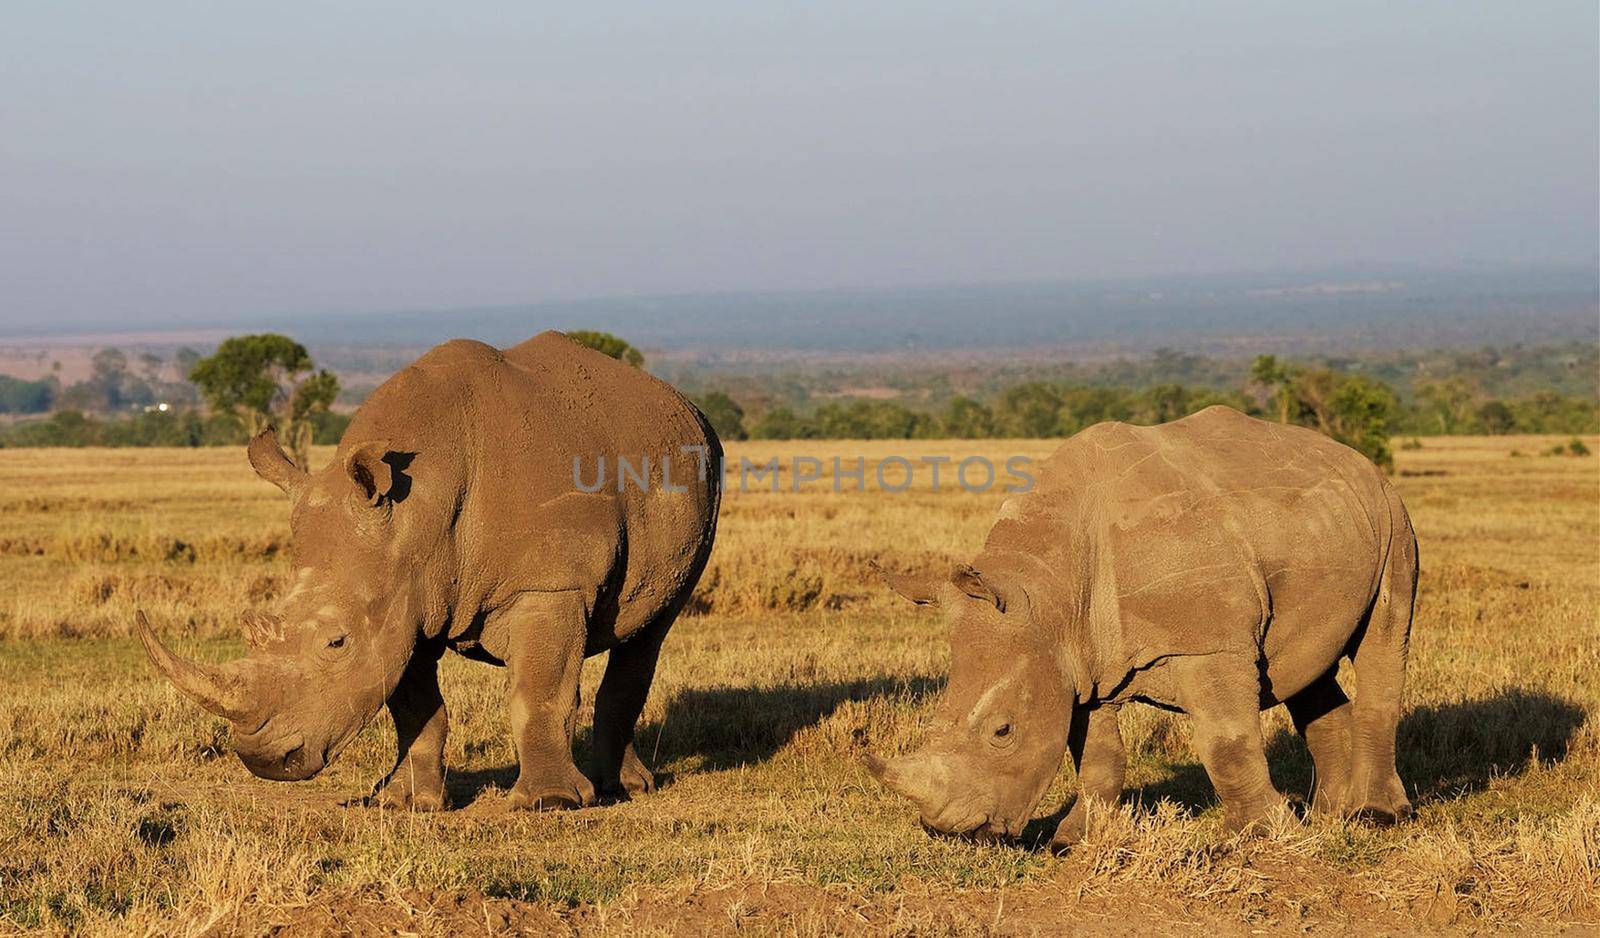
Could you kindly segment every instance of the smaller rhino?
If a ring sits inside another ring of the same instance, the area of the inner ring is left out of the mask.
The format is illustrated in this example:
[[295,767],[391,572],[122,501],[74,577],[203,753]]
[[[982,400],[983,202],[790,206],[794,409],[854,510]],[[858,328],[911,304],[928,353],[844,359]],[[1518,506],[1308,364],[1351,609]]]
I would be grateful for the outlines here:
[[[1269,777],[1258,711],[1284,702],[1316,765],[1313,810],[1393,822],[1411,811],[1394,760],[1418,568],[1416,537],[1400,497],[1379,470],[1359,453],[1313,431],[1259,421],[1223,406],[1152,428],[1100,423],[1067,440],[1038,470],[1036,487],[1005,502],[978,558],[936,578],[885,574],[892,588],[915,603],[940,607],[949,625],[952,660],[948,691],[927,743],[920,751],[892,760],[866,756],[867,767],[882,782],[917,803],[924,825],[938,832],[1017,837],[1069,751],[1082,793],[1052,837],[1062,849],[1084,837],[1089,811],[1117,803],[1127,760],[1118,726],[1119,708],[1132,700],[1192,715],[1194,744],[1221,800],[1229,833],[1256,827],[1288,808]],[[1352,704],[1335,679],[1341,658],[1353,658],[1357,694]]]

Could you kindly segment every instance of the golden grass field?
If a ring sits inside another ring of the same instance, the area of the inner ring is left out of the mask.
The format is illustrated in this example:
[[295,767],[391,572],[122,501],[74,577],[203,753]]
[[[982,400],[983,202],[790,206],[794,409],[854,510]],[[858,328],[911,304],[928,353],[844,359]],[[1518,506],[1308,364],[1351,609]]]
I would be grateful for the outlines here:
[[[864,746],[887,752],[912,746],[939,692],[949,655],[937,620],[876,585],[867,561],[912,569],[974,554],[1002,495],[928,491],[926,472],[913,492],[729,492],[701,598],[671,634],[638,739],[664,785],[636,802],[554,814],[507,813],[503,794],[516,776],[496,668],[451,657],[442,672],[451,713],[449,812],[420,816],[349,805],[390,767],[395,740],[381,715],[333,767],[313,781],[288,785],[253,779],[229,752],[226,724],[197,710],[154,674],[129,632],[137,605],[185,652],[214,659],[238,653],[237,613],[273,602],[285,570],[287,503],[247,468],[242,450],[0,450],[0,930],[122,933],[508,933],[513,931],[837,933],[1142,933],[1199,924],[1218,934],[1319,929],[1398,932],[1600,923],[1600,459],[1539,456],[1555,439],[1428,438],[1421,449],[1397,451],[1398,481],[1420,535],[1423,572],[1399,751],[1418,818],[1389,830],[1319,819],[1254,839],[1223,839],[1215,799],[1190,747],[1186,720],[1135,705],[1122,716],[1132,761],[1123,812],[1097,819],[1090,840],[1069,854],[928,837],[909,805],[877,787],[855,761]],[[1045,455],[1050,441],[749,443],[729,447],[734,468],[741,456]],[[1286,792],[1307,791],[1310,761],[1280,709],[1265,714],[1273,773]],[[1025,839],[1047,838],[1073,787],[1064,767]],[[587,708],[601,662],[585,670]]]

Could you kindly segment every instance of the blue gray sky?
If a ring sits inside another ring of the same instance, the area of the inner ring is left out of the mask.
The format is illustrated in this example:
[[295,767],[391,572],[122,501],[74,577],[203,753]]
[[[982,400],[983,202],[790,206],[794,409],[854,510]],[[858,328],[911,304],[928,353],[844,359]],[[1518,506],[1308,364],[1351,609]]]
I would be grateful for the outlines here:
[[14,0],[0,30],[0,325],[243,320],[260,315],[523,303],[591,296],[1107,277],[1358,264],[1593,263],[1600,250],[1600,53],[1595,2],[946,3],[933,0],[559,4],[482,0],[471,3]]

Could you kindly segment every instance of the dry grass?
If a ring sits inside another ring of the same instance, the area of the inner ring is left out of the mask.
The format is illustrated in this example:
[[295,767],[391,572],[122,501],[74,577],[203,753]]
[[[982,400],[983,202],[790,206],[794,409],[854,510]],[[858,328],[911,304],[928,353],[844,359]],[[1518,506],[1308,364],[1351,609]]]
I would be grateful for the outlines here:
[[[156,679],[127,633],[133,606],[147,607],[190,651],[219,658],[238,649],[231,631],[241,609],[270,602],[280,582],[287,516],[279,496],[230,451],[0,451],[0,929],[259,932],[281,923],[312,930],[448,932],[517,930],[975,933],[1067,929],[1128,935],[1170,922],[1203,922],[1217,933],[1326,924],[1407,928],[1600,921],[1600,460],[1509,455],[1542,452],[1551,440],[1441,439],[1399,453],[1400,484],[1421,535],[1424,573],[1401,748],[1419,819],[1392,831],[1321,821],[1250,842],[1221,840],[1213,796],[1189,747],[1186,721],[1139,707],[1124,713],[1132,806],[1098,821],[1090,841],[1067,857],[927,837],[906,805],[875,787],[853,761],[859,749],[908,747],[938,692],[948,656],[935,620],[886,597],[866,568],[869,557],[910,568],[974,553],[1001,496],[919,486],[904,494],[833,492],[825,480],[796,493],[729,493],[718,548],[694,614],[674,628],[640,734],[667,784],[639,802],[555,815],[506,814],[502,794],[516,774],[495,669],[453,658],[446,665],[453,812],[419,817],[339,805],[364,791],[392,760],[392,731],[380,718],[323,778],[293,786],[255,780],[228,754],[225,724],[197,712]],[[746,444],[730,448],[739,456],[1044,455],[1048,442]],[[1266,714],[1274,775],[1287,791],[1306,791],[1310,761],[1280,711]],[[1059,811],[1072,788],[1065,768],[1041,810]],[[1048,834],[1054,819],[1038,818],[1027,835]],[[586,669],[587,707],[601,663]]]

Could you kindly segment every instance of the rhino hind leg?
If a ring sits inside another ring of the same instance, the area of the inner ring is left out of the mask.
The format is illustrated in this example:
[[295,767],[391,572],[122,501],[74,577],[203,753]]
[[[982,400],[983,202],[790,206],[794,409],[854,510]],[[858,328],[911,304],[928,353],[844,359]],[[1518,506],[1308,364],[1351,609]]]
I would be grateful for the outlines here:
[[676,607],[661,614],[637,635],[609,651],[606,669],[596,696],[591,767],[591,777],[602,800],[625,800],[652,792],[656,786],[654,775],[637,753],[635,747],[636,726],[652,685],[661,646],[676,615]]
[[1354,816],[1380,824],[1394,823],[1408,818],[1413,810],[1396,768],[1396,739],[1401,710],[1417,575],[1415,538],[1406,522],[1397,533],[1372,611],[1357,637],[1353,656],[1356,679],[1352,734],[1351,808]]
[[1092,710],[1075,706],[1069,731],[1068,746],[1077,776],[1080,792],[1070,811],[1059,824],[1051,840],[1051,848],[1058,852],[1066,850],[1086,837],[1091,814],[1114,809],[1121,798],[1127,765],[1127,758],[1118,722],[1119,706],[1105,705]]
[[512,733],[519,760],[519,775],[509,798],[513,809],[547,810],[577,808],[595,803],[595,787],[575,765],[572,753],[572,740],[588,618],[578,591],[524,592],[501,615],[507,616],[510,638],[505,659],[508,672],[508,704]]
[[1274,788],[1270,777],[1260,721],[1261,678],[1257,663],[1241,655],[1222,653],[1178,659],[1176,678],[1182,709],[1192,717],[1194,744],[1224,809],[1224,830],[1229,834],[1260,831],[1278,819],[1292,816],[1283,796]]
[[447,710],[438,684],[437,669],[441,649],[419,646],[387,703],[397,731],[398,755],[396,766],[377,786],[369,802],[381,806],[420,811],[443,810],[447,804],[444,782],[443,754],[448,728]]
[[1330,670],[1285,702],[1295,728],[1305,741],[1313,759],[1315,779],[1311,800],[1312,811],[1340,815],[1348,811],[1351,767],[1352,705],[1336,681],[1337,664]]

